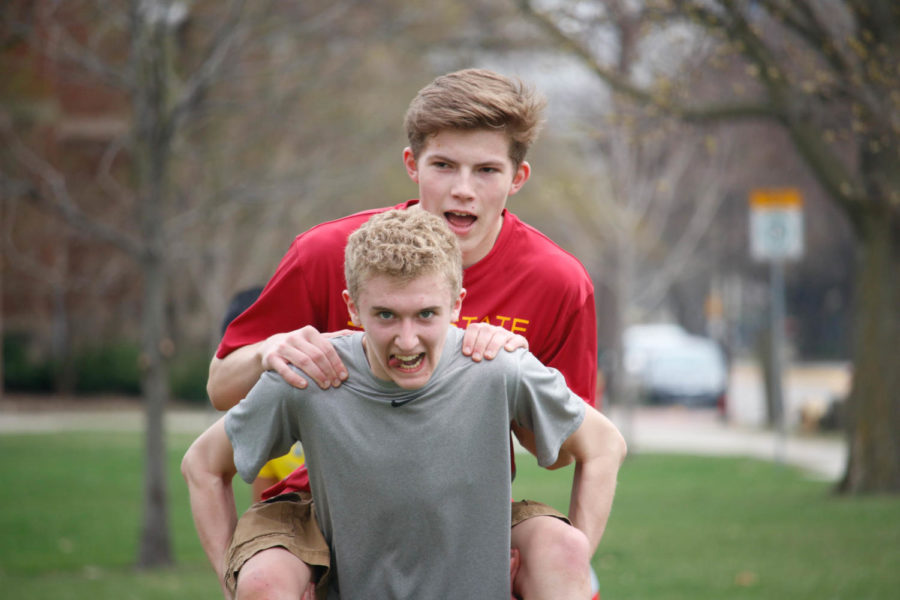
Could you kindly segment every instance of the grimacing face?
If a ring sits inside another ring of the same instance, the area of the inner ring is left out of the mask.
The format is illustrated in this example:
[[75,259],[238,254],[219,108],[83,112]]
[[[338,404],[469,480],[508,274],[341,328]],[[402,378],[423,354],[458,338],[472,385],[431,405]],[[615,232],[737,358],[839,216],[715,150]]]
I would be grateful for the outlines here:
[[373,275],[362,282],[357,303],[353,301],[345,289],[343,295],[353,323],[365,329],[363,342],[370,368],[374,376],[380,379],[393,382],[405,389],[419,389],[427,383],[439,362],[449,328],[458,318],[465,289],[455,299],[451,297],[450,285],[441,274],[432,272],[405,283],[387,275]]
[[519,190],[530,176],[530,166],[526,161],[516,167],[509,156],[509,138],[504,132],[483,129],[469,130],[441,130],[429,138],[416,161],[408,147],[404,151],[404,163],[411,179],[418,184],[420,205],[429,212],[442,217],[459,240],[464,266],[470,266],[485,257],[491,250],[502,228],[502,213],[506,206],[507,198]]

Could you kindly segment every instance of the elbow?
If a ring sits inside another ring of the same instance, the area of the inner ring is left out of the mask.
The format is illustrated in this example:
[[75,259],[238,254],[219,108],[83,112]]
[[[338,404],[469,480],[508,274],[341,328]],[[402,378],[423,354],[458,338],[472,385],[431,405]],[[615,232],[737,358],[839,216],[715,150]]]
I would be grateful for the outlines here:
[[628,450],[626,441],[620,432],[616,429],[612,442],[614,455],[618,456],[618,463],[620,467],[627,455]]
[[206,391],[211,404],[217,411],[226,411],[229,407],[223,400],[217,391],[210,376],[210,378],[207,383]]
[[602,437],[605,441],[605,454],[613,459],[619,467],[624,461],[628,453],[627,443],[624,437],[616,426],[610,421],[606,419],[605,426],[605,430]]
[[196,444],[192,444],[186,452],[181,461],[180,470],[183,477],[190,488],[190,484],[196,480],[197,470]]
[[216,410],[225,411],[229,409],[234,403],[229,404],[228,399],[223,392],[221,385],[218,385],[218,380],[220,369],[218,368],[222,360],[214,356],[210,364],[208,378],[206,386],[206,391],[211,404]]

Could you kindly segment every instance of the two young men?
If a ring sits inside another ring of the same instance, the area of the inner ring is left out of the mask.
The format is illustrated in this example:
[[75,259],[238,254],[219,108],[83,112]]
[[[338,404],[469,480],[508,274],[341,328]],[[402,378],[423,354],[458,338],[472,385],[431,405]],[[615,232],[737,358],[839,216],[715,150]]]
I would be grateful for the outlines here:
[[[476,360],[493,357],[510,339],[485,323],[525,337],[532,352],[541,362],[562,372],[569,387],[591,405],[595,404],[597,357],[593,286],[580,262],[505,209],[508,197],[522,189],[532,171],[524,156],[538,133],[544,103],[531,89],[488,70],[466,70],[439,77],[412,99],[405,121],[409,144],[402,157],[410,179],[419,185],[419,199],[397,207],[409,210],[416,206],[442,218],[460,242],[467,296],[456,324],[466,329],[462,351]],[[348,371],[324,333],[348,327],[346,307],[340,297],[344,288],[343,251],[347,236],[373,215],[388,209],[377,209],[321,225],[297,237],[257,302],[231,323],[210,368],[209,395],[216,408],[227,409],[242,399],[265,370],[275,370],[289,383],[303,388],[307,381],[288,365],[297,366],[322,387],[341,385]],[[512,545],[522,558],[514,583],[515,594],[528,599],[566,597],[560,591],[589,577],[589,561],[608,519],[615,485],[614,475],[591,497],[580,494],[569,511],[574,527],[533,505],[513,505]],[[262,573],[271,582],[283,571],[277,549],[263,549],[245,562],[241,574]],[[306,470],[291,475],[274,493],[309,490]],[[532,449],[529,432],[513,426],[521,442]]]
[[[219,518],[235,508],[230,483],[236,471],[251,482],[264,462],[300,441],[304,444],[320,534],[305,532],[277,541],[305,563],[325,572],[321,589],[331,598],[508,598],[510,593],[510,458],[507,442],[511,420],[530,432],[539,463],[546,467],[577,462],[575,495],[589,496],[590,487],[604,484],[598,472],[613,478],[624,455],[624,445],[613,424],[568,389],[562,376],[523,350],[503,354],[490,361],[474,362],[461,354],[463,332],[450,324],[458,319],[463,299],[461,260],[456,239],[441,219],[418,208],[378,213],[351,235],[346,248],[346,289],[342,294],[353,324],[365,330],[333,339],[333,346],[351,375],[340,388],[295,388],[274,372],[266,373],[243,400],[196,440],[182,461],[198,531],[213,565],[222,565],[227,535],[235,527],[233,519]],[[244,515],[237,527],[250,527],[260,514],[294,523],[293,505],[308,508],[308,501],[289,494]],[[225,572],[218,572],[231,592],[238,558],[258,548],[255,540],[248,538],[244,545],[232,545]]]

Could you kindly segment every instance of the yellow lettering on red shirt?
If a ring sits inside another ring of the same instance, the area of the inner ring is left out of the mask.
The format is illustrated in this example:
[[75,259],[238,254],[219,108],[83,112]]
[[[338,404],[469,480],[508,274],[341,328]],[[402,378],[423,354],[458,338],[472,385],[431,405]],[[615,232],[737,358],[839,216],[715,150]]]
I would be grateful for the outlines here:
[[512,318],[499,315],[495,318],[499,321],[498,325],[505,328],[509,328],[507,326],[507,322],[511,320],[511,319]]
[[496,315],[492,317],[488,316],[480,318],[477,316],[461,316],[459,321],[455,321],[454,324],[459,327],[464,329],[474,322],[481,322],[496,325],[505,328],[514,333],[524,334],[527,330],[527,325],[531,324],[529,319],[517,318],[500,315]]
[[530,323],[530,321],[526,319],[514,318],[512,326],[510,329],[511,332],[516,333],[525,333],[528,328],[524,326]]

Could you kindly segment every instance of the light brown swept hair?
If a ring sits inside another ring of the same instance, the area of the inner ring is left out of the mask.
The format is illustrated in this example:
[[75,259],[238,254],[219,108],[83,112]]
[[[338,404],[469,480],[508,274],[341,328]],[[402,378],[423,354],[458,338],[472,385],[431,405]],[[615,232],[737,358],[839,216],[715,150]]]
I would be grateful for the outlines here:
[[543,123],[542,116],[547,101],[519,79],[511,79],[492,71],[481,69],[466,69],[441,76],[419,91],[412,101],[406,113],[404,124],[414,158],[418,159],[429,137],[443,130],[452,129],[463,130],[490,129],[502,131],[509,137],[510,145],[509,155],[516,169],[524,160],[528,150],[537,137]]

